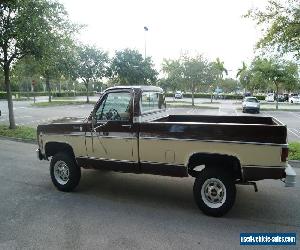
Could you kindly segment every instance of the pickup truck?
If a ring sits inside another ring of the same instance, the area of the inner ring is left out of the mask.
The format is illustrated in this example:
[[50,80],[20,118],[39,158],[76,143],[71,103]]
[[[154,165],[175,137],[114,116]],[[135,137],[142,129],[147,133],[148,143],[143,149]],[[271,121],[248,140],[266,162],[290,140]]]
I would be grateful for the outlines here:
[[37,152],[39,160],[47,160],[51,158],[50,167],[50,174],[53,183],[58,190],[67,192],[73,190],[80,181],[82,168],[102,169],[139,174],[149,174],[180,177],[195,177],[193,192],[196,204],[206,214],[214,216],[221,216],[230,210],[235,201],[236,193],[236,184],[251,185],[257,190],[255,181],[266,179],[275,179],[284,181],[286,186],[294,186],[296,174],[292,167],[288,163],[287,127],[272,117],[238,116],[178,115],[169,115],[166,108],[165,97],[162,89],[154,86],[120,86],[106,89],[87,118],[65,118],[57,120],[45,125],[38,125],[37,134],[38,147]]

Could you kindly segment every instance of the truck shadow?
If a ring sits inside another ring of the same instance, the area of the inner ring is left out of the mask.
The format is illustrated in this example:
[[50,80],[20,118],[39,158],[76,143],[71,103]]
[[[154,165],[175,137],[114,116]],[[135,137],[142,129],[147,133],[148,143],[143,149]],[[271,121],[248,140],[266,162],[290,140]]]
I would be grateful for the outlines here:
[[128,203],[133,203],[145,206],[156,207],[164,207],[191,210],[198,212],[198,208],[194,202],[192,190],[193,186],[193,178],[178,178],[155,176],[151,175],[118,173],[105,171],[86,170],[82,172],[82,176],[80,184],[77,190],[80,193],[92,195],[114,201],[120,201]]
[[[195,214],[205,216],[197,207],[193,198],[193,188],[194,178],[177,178],[148,175],[139,175],[100,171],[91,170],[83,171],[81,182],[78,188],[78,192],[87,195],[94,195],[97,197],[107,199],[113,201],[153,208],[161,208],[175,211],[180,210],[190,214]],[[292,192],[288,189],[283,188],[281,183],[266,180],[259,184],[259,192],[255,193],[252,187],[246,186],[237,186],[237,193],[236,202],[231,211],[223,217],[225,218],[242,219],[279,224],[292,225],[300,226],[300,215],[298,211],[300,204],[299,192]]]

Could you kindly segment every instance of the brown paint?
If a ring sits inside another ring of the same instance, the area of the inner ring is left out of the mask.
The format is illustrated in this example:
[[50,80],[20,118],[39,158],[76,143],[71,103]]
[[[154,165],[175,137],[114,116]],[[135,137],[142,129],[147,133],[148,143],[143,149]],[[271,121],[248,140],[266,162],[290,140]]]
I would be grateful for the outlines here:
[[285,170],[284,168],[274,167],[249,167],[245,167],[244,165],[243,170],[244,181],[256,181],[266,179],[280,179],[285,178]]

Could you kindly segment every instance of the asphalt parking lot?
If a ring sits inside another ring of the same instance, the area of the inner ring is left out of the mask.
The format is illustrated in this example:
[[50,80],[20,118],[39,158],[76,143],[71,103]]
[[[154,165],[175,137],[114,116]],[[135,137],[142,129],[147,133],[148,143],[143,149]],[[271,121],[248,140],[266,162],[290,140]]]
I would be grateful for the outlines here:
[[[238,186],[236,203],[232,210],[225,216],[221,218],[215,218],[204,215],[195,205],[192,194],[193,178],[178,178],[143,175],[126,174],[88,170],[83,171],[79,187],[72,193],[63,193],[56,190],[50,181],[49,170],[49,162],[37,160],[35,153],[36,145],[0,140],[0,212],[0,249],[231,249],[240,249],[239,236],[241,232],[295,232],[299,238],[300,228],[300,169],[296,169],[297,173],[297,187],[284,189],[282,181],[267,180],[258,182],[258,193],[254,192],[253,188],[249,186]],[[300,249],[296,246],[287,249]],[[265,247],[262,249],[272,249],[272,247]]]

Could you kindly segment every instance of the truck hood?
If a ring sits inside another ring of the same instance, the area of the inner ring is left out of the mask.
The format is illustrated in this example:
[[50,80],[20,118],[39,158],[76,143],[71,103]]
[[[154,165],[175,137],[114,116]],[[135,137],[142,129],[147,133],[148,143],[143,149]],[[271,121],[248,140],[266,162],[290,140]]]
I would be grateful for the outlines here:
[[64,117],[66,118],[62,118],[58,119],[52,121],[47,124],[38,125],[37,130],[38,135],[40,132],[47,133],[52,133],[63,134],[75,132],[83,132],[87,131],[87,126],[88,126],[86,118]]
[[53,120],[49,123],[53,124],[57,124],[55,123],[64,124],[77,124],[82,123],[86,120],[85,116],[84,118],[74,117],[63,117],[65,118],[61,118]]

